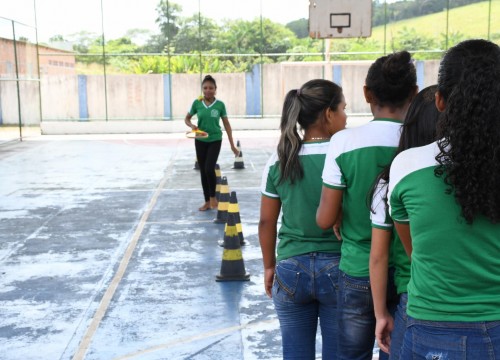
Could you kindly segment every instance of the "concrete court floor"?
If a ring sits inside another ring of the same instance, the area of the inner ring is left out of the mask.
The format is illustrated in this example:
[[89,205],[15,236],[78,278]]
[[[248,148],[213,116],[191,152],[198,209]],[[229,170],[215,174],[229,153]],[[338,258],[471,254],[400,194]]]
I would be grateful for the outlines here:
[[[193,141],[177,134],[77,136],[36,136],[0,146],[0,332],[0,359],[246,359],[281,359],[281,348],[279,326],[271,301],[264,294],[261,256],[257,235],[260,200],[259,185],[263,168],[278,139],[277,131],[234,131],[234,138],[240,140],[246,169],[232,170],[234,158],[225,139],[219,160],[222,175],[227,177],[230,189],[237,192],[244,237],[248,244],[242,248],[246,270],[251,274],[249,282],[216,282],[215,277],[220,271],[222,249],[217,242],[224,238],[224,225],[212,223],[217,211],[200,212],[196,210],[203,201],[198,171],[192,169],[195,161]],[[321,340],[318,333],[317,358],[320,358]]]

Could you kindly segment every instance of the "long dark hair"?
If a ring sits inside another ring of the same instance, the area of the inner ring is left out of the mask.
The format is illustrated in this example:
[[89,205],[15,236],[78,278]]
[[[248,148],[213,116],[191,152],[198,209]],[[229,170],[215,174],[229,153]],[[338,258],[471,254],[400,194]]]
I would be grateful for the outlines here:
[[436,176],[442,177],[448,186],[447,193],[452,193],[460,206],[462,215],[469,224],[479,215],[483,215],[493,223],[500,222],[500,49],[498,45],[486,40],[467,40],[449,49],[441,61],[438,76],[438,90],[446,105],[442,118],[438,126],[438,144],[440,152],[435,158],[439,164],[435,171]]
[[[437,89],[437,85],[433,85],[423,89],[414,97],[405,117],[402,127],[400,140],[395,155],[405,150],[415,147],[427,145],[436,140],[436,128],[440,114],[435,104],[435,94]],[[372,197],[377,189],[377,185],[381,179],[388,183],[390,168],[390,163],[381,172],[377,177],[367,197],[367,203],[370,208],[371,206]],[[386,196],[383,198],[387,201]],[[387,187],[385,190],[387,195]]]
[[293,184],[295,180],[303,178],[303,170],[299,160],[299,154],[302,144],[302,139],[298,132],[297,125],[306,130],[310,125],[315,123],[322,115],[321,113],[328,108],[336,110],[341,101],[343,96],[341,87],[330,81],[321,79],[317,79],[306,82],[300,89],[290,90],[285,97],[280,124],[281,135],[277,150],[280,166],[280,183],[288,179]]

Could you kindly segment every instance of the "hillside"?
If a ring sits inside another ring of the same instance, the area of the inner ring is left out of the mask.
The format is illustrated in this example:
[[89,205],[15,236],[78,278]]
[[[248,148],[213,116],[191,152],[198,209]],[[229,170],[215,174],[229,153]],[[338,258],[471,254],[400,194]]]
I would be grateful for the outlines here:
[[[462,34],[467,38],[488,38],[488,15],[489,1],[469,5],[449,10],[449,35],[458,32]],[[435,38],[440,38],[446,31],[446,11],[441,11],[443,12],[387,24],[387,42],[390,43],[393,36],[397,36],[398,32],[406,27],[408,29],[416,29],[418,33],[426,37]],[[498,43],[500,42],[500,1],[493,0],[491,4],[490,39]],[[384,37],[384,26],[377,26],[372,29],[372,34],[371,39],[376,40],[383,43]]]

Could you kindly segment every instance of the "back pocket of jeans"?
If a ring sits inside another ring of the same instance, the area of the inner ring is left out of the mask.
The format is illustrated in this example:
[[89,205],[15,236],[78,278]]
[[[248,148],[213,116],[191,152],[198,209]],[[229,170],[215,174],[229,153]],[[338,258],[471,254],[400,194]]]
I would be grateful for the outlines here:
[[344,282],[342,291],[343,291],[344,306],[347,308],[355,309],[361,314],[366,312],[373,311],[373,307],[369,282],[365,281],[353,281],[348,278],[344,278],[343,281]]
[[413,343],[413,347],[412,351],[414,355],[419,355],[426,359],[437,360],[465,360],[467,355],[466,350],[466,343],[467,337],[456,334],[451,332],[435,330],[430,327],[415,325],[411,325],[407,331],[410,331]]
[[276,267],[275,276],[275,291],[281,291],[285,292],[288,296],[293,297],[297,289],[297,285],[299,280],[300,275],[297,266],[294,262],[286,261],[286,260],[278,263]]

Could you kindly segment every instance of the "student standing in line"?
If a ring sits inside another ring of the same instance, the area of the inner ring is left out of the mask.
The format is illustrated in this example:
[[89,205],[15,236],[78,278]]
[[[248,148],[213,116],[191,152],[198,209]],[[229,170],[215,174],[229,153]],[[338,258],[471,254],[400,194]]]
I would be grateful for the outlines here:
[[395,158],[391,167],[388,196],[395,227],[411,258],[411,278],[408,285],[407,325],[401,359],[472,359],[491,360],[500,358],[500,117],[500,47],[486,40],[467,40],[449,49],[442,60],[439,70],[436,106],[443,114],[438,126],[438,140],[429,145],[404,151]]
[[[259,238],[263,255],[265,291],[273,300],[280,323],[284,359],[315,359],[315,341],[319,317],[323,342],[322,359],[336,359],[337,337],[337,297],[336,292],[340,254],[340,243],[331,229],[323,230],[316,225],[315,212],[320,200],[321,188],[321,176],[330,137],[346,126],[345,101],[341,88],[329,80],[311,80],[298,89],[289,91],[284,102],[280,126],[281,135],[277,150],[267,162],[263,175],[261,189],[262,195],[259,228]],[[276,231],[280,209],[282,213],[281,227]],[[276,258],[276,239],[279,239]],[[303,136],[299,135],[298,126],[303,132]]]
[[[374,116],[373,120],[368,124],[340,132],[332,137],[325,162],[321,199],[317,214],[317,224],[324,229],[329,229],[336,223],[342,211],[341,235],[342,239],[342,255],[340,266],[338,301],[339,340],[339,359],[372,359],[372,353],[375,340],[375,319],[369,279],[369,257],[371,241],[371,230],[370,211],[366,200],[370,189],[380,171],[392,161],[399,142],[401,126],[410,103],[417,92],[416,71],[408,52],[403,51],[378,58],[370,67],[365,81],[364,94]],[[381,360],[387,354],[381,353]]]
[[[407,284],[410,278],[410,261],[398,236],[393,230],[392,220],[388,215],[387,192],[390,166],[387,166],[379,175],[371,192],[371,209],[372,233],[370,259],[370,279],[376,322],[375,335],[381,350],[390,354],[389,360],[399,360],[406,323]],[[412,101],[403,124],[399,145],[396,154],[408,149],[429,144],[436,140],[436,125],[439,118],[439,113],[435,104],[435,93],[438,86],[434,85],[421,90]],[[395,285],[400,300],[394,318],[387,307],[387,287],[392,281]],[[394,279],[388,282],[390,260],[394,267]]]
[[[217,87],[215,79],[210,75],[206,75],[202,82],[202,87],[203,97],[195,100],[185,118],[185,122],[187,126],[194,130],[199,129],[209,134],[207,138],[199,138],[195,139],[195,147],[197,160],[200,168],[201,181],[202,185],[205,202],[199,209],[201,211],[217,208],[218,203],[215,195],[216,183],[215,166],[217,162],[221,147],[222,141],[222,131],[220,125],[221,118],[233,153],[237,156],[239,152],[233,142],[231,126],[228,119],[226,109],[223,102],[215,98]],[[197,125],[191,124],[191,118],[196,114],[198,119]]]

